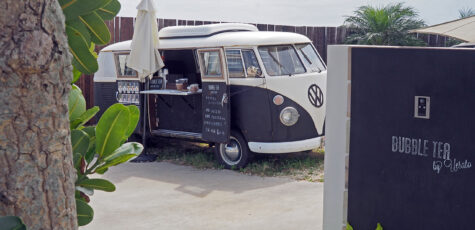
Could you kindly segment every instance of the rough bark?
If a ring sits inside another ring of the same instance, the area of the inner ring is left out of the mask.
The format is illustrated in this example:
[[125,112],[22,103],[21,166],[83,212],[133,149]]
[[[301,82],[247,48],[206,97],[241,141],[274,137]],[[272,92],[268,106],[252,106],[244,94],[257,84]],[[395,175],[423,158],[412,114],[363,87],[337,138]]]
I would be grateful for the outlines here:
[[0,78],[0,215],[13,215],[21,217],[30,230],[41,229],[77,229],[74,193],[75,172],[73,167],[67,104],[72,76],[71,71],[71,56],[68,51],[67,40],[64,27],[64,17],[57,0],[0,0],[0,7],[0,62],[1,73]]

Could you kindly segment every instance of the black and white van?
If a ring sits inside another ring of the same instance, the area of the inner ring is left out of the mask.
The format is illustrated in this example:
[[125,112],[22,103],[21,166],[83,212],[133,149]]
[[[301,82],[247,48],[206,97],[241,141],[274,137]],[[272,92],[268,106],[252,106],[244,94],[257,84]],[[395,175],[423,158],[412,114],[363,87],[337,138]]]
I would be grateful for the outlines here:
[[[254,25],[231,23],[196,26],[177,26],[164,28],[159,32],[160,40],[159,50],[165,65],[146,86],[138,81],[137,72],[127,67],[126,61],[130,50],[131,40],[110,45],[102,49],[98,56],[99,70],[94,76],[95,104],[104,108],[116,102],[136,105],[143,108],[143,95],[148,95],[147,135],[180,138],[211,143],[215,144],[216,154],[220,162],[227,167],[242,167],[246,165],[252,153],[263,153],[276,154],[312,150],[320,145],[320,136],[324,135],[325,115],[326,67],[308,37],[299,34],[286,32],[260,32]],[[188,91],[187,86],[193,85],[194,89]]]

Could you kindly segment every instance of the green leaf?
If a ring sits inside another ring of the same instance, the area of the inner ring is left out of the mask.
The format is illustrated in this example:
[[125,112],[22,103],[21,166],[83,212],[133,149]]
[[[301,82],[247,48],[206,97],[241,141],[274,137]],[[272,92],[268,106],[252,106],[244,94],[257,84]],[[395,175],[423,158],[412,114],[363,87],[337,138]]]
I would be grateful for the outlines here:
[[85,200],[81,197],[80,192],[79,190],[75,190],[75,197],[76,199],[80,199],[84,201]]
[[103,165],[97,168],[95,171],[96,172],[100,174],[103,174],[109,167],[124,163],[137,156],[136,154],[126,154],[119,157],[114,158],[114,159],[107,162]]
[[380,223],[377,223],[377,227],[376,230],[383,230],[383,228]]
[[347,230],[353,230],[353,227],[348,223],[347,222],[346,229]]
[[78,17],[77,17],[72,20],[69,20],[65,22],[66,26],[74,30],[74,35],[81,39],[85,44],[89,44],[91,43],[91,39],[89,31],[87,28]]
[[78,172],[79,174],[80,169],[79,169],[81,161],[82,155],[83,154],[78,153],[74,153],[73,156],[73,161],[74,167]]
[[20,218],[16,216],[1,216],[0,219],[0,230],[26,230],[26,227]]
[[96,153],[101,157],[106,157],[115,151],[119,147],[127,129],[129,122],[130,113],[128,109],[122,104],[116,103],[108,108],[104,113],[100,119],[96,127]]
[[80,115],[84,113],[86,110],[86,104],[84,96],[82,95],[82,91],[76,85],[72,85],[72,88],[70,92],[68,104],[69,113],[69,117],[70,121],[72,121],[80,117]]
[[76,200],[76,204],[77,214],[78,224],[79,226],[83,226],[88,224],[93,220],[94,212],[92,208],[85,202],[81,200],[77,199]]
[[76,119],[70,123],[70,127],[71,129],[75,129],[82,126],[95,116],[99,110],[100,110],[98,106],[94,106],[94,107],[86,111],[82,114]]
[[73,66],[73,79],[71,83],[72,84],[73,84],[81,77],[82,73],[76,69],[77,68]]
[[79,186],[92,189],[100,190],[108,192],[112,192],[116,189],[114,185],[110,182],[106,180],[102,179],[88,179],[81,181],[79,184]]
[[93,12],[88,14],[79,16],[79,20],[87,27],[90,33],[92,41],[97,44],[103,45],[107,44],[110,40],[111,36],[109,30],[107,26],[103,20],[96,12]]
[[89,149],[85,156],[85,159],[88,164],[91,163],[94,158],[95,154],[95,137],[93,137],[92,139],[91,137],[90,143],[92,143],[92,144]]
[[[92,189],[79,186],[76,186],[75,188],[76,190],[81,192],[89,196],[95,195],[94,194],[94,190]],[[87,177],[86,179],[88,179]]]
[[110,3],[111,0],[59,0],[62,9],[66,19],[67,20],[73,19],[81,15],[83,15],[94,11],[95,10],[103,7]]
[[127,131],[125,135],[125,140],[126,140],[131,136],[135,129],[139,121],[140,117],[140,111],[138,107],[134,105],[130,105],[126,107],[129,109],[130,115],[129,123]]
[[126,155],[130,154],[134,154],[137,156],[143,151],[143,147],[142,144],[135,142],[129,142],[124,144],[118,148],[111,154],[103,158],[105,160],[104,161],[108,162],[113,160],[116,158]]
[[95,132],[95,126],[89,126],[82,129],[82,130],[87,133],[90,139],[89,140],[89,148],[85,156],[85,159],[87,163],[93,162],[91,161],[93,160],[95,153],[95,139],[96,141]]
[[91,44],[89,50],[93,56],[97,59],[98,57],[98,55],[95,51],[95,43],[91,42]]
[[90,138],[95,137],[95,126],[88,126],[81,129],[81,130],[87,133]]
[[97,71],[98,67],[98,64],[96,59],[93,55],[89,50],[90,43],[86,42],[81,32],[74,28],[66,24],[66,31],[68,38],[68,42],[70,51],[74,58],[72,62],[73,66],[77,68],[81,72],[85,74],[91,74]]
[[77,153],[82,155],[83,156],[87,153],[89,146],[89,136],[84,131],[75,129],[71,131],[71,142],[73,150],[73,154],[75,154]]
[[103,174],[108,171],[108,169],[106,166],[105,168],[97,169],[96,168],[95,172],[102,175]]
[[121,6],[121,5],[118,0],[112,0],[110,3],[105,6],[100,8],[95,11],[103,20],[110,20],[114,18],[120,10]]

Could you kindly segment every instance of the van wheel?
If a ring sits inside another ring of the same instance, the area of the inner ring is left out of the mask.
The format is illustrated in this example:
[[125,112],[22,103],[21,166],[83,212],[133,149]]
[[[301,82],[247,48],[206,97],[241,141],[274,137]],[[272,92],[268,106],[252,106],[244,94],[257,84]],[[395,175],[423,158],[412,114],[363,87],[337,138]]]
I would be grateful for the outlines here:
[[249,161],[251,157],[251,153],[248,148],[247,143],[239,132],[232,130],[231,131],[230,139],[228,143],[216,143],[215,150],[215,155],[217,159],[225,168],[230,169],[239,169],[245,167]]

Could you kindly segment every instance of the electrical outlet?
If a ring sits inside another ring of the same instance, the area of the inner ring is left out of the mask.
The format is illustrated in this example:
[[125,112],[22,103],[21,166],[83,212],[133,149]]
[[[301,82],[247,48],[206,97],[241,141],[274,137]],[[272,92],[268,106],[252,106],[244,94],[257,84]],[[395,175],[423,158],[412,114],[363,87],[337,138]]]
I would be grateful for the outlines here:
[[430,97],[426,96],[415,96],[414,112],[414,116],[415,118],[430,119]]

